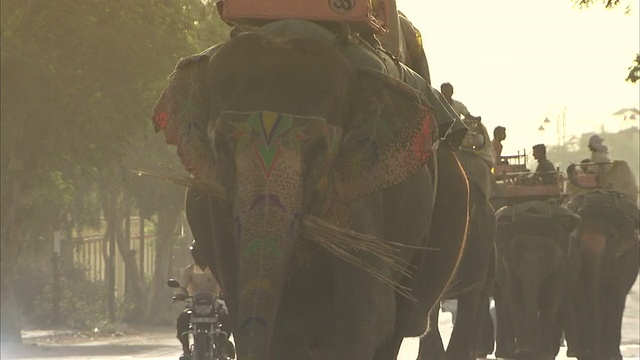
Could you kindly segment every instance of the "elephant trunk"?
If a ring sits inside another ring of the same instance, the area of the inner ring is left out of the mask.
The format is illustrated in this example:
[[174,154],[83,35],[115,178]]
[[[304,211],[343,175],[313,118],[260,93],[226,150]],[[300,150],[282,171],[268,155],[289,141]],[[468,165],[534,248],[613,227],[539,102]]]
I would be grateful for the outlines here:
[[235,336],[238,347],[238,354],[240,359],[269,359],[272,338],[281,296],[291,255],[296,240],[300,235],[302,194],[301,167],[297,161],[293,161],[285,168],[273,171],[259,181],[257,175],[238,166],[238,194],[234,203],[236,240],[238,245],[239,268],[238,277],[238,309]]
[[518,235],[513,238],[511,242],[510,249],[511,262],[515,271],[517,272],[518,276],[524,279],[539,279],[544,280],[559,270],[559,268],[562,264],[562,259],[563,253],[559,246],[551,239],[545,236],[532,236]]
[[513,268],[522,284],[523,306],[522,310],[523,322],[522,333],[517,335],[517,352],[532,353],[539,347],[541,334],[539,333],[540,323],[539,313],[540,309],[540,294],[544,281],[557,271],[562,258],[562,252],[552,239],[541,236],[515,236],[511,242],[511,260]]
[[581,341],[581,345],[588,354],[599,355],[601,347],[600,340],[601,336],[600,331],[602,325],[601,302],[602,280],[601,276],[607,241],[607,237],[599,228],[593,227],[580,228],[579,239],[583,257],[580,284],[582,291],[578,294],[580,303],[582,303],[582,320],[588,320],[580,324],[580,330],[583,334]]

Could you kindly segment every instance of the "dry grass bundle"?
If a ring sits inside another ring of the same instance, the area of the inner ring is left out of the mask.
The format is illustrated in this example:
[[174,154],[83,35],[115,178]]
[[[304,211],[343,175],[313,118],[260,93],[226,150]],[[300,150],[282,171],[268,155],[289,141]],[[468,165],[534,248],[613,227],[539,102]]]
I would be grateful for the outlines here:
[[410,289],[401,285],[396,279],[381,272],[374,266],[357,255],[359,253],[370,254],[390,267],[392,271],[410,277],[411,266],[398,256],[399,249],[372,236],[366,235],[344,228],[336,226],[314,216],[306,216],[304,222],[304,229],[303,236],[317,243],[331,253],[340,258],[352,264],[361,268],[377,279],[394,288],[397,292],[411,300],[415,301]]
[[148,176],[160,179],[181,186],[193,188],[204,193],[209,194],[218,198],[225,199],[226,197],[226,191],[221,185],[214,183],[200,180],[182,175],[163,175],[151,173],[143,170],[137,170],[133,172],[140,176]]
[[[411,277],[411,266],[398,255],[402,247],[420,250],[429,250],[423,247],[414,247],[392,242],[384,242],[374,236],[367,235],[331,224],[325,220],[312,216],[305,216],[302,236],[317,243],[332,254],[350,263],[363,269],[375,278],[392,287],[399,293],[411,300],[415,301],[410,289],[401,285],[394,277],[383,273],[370,263],[357,254],[368,254],[379,260],[388,266],[394,274]],[[139,175],[150,176],[179,185],[193,188],[221,199],[226,199],[226,193],[223,187],[218,184],[207,182],[184,176],[171,176],[155,174],[144,171],[135,171]]]

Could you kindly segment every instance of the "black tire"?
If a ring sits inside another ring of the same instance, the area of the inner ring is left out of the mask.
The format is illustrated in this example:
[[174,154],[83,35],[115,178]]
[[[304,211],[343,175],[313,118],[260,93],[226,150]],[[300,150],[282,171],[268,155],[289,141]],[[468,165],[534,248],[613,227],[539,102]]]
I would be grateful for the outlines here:
[[192,360],[207,360],[207,354],[211,348],[209,336],[207,333],[194,333],[194,350]]

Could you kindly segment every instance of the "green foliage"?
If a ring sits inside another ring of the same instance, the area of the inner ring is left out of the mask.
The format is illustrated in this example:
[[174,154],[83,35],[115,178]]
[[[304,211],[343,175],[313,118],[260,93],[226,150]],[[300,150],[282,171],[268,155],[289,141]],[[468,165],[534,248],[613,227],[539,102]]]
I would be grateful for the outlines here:
[[[177,60],[181,57],[196,53],[207,42],[216,43],[227,36],[225,26],[220,20],[214,21],[212,4],[204,4],[197,0],[116,2],[101,0],[79,3],[69,0],[54,0],[41,3],[8,0],[1,3],[2,78],[1,137],[1,167],[3,208],[14,206],[10,201],[19,195],[32,211],[27,228],[31,239],[47,238],[49,230],[60,228],[60,221],[69,221],[74,228],[97,227],[102,209],[100,194],[106,187],[115,184],[122,190],[128,186],[147,217],[169,202],[173,206],[181,206],[183,189],[148,179],[142,180],[129,173],[130,169],[162,167],[182,169],[173,149],[166,146],[161,136],[154,134],[150,124],[151,110]],[[11,181],[19,182],[24,193],[13,197],[9,194]]]
[[[621,5],[621,0],[572,0],[575,4],[582,8],[587,8],[597,3],[602,3],[606,9],[610,9],[615,8]],[[640,54],[636,55],[635,63],[629,67],[629,73],[626,79],[627,82],[636,83],[640,78]],[[625,14],[630,15],[632,8],[632,1],[627,0],[624,6]]]
[[[60,325],[80,330],[90,330],[103,327],[108,321],[106,298],[106,288],[103,282],[92,282],[82,277],[78,277],[74,279],[62,278],[60,286],[61,290],[60,313]],[[34,321],[38,323],[46,324],[51,320],[53,303],[53,293],[51,283],[45,286],[42,294],[35,299],[34,306]]]
[[637,54],[633,65],[629,67],[629,73],[626,79],[626,81],[628,81],[632,83],[636,83],[640,78],[640,54]]
[[[198,52],[205,45],[210,46],[226,37],[226,30],[220,21],[213,21],[212,4],[204,4],[198,0],[141,0],[132,2],[53,0],[42,2],[3,0],[0,4],[0,26],[2,49],[0,60],[2,104],[0,108],[0,174],[2,198],[2,249],[4,255],[9,225],[21,229],[25,252],[31,261],[50,245],[51,231],[62,230],[66,233],[88,227],[97,228],[102,217],[103,195],[109,189],[120,198],[126,190],[148,217],[165,207],[181,208],[184,189],[157,181],[141,183],[129,170],[149,165],[181,168],[173,149],[168,148],[161,137],[153,133],[150,124],[151,110],[179,58]],[[105,287],[80,278],[63,282],[65,322],[78,327],[90,327],[105,319]],[[46,299],[49,290],[38,299],[37,311],[43,318],[51,316]],[[22,286],[20,298],[34,298],[34,294]],[[32,279],[24,283],[44,289],[45,285]],[[13,266],[8,272],[3,266],[3,278],[12,278]]]
[[[611,8],[617,6],[620,2],[620,0],[601,0],[600,2],[607,8]],[[574,0],[574,2],[578,5],[582,7],[587,7],[592,5],[597,0]]]

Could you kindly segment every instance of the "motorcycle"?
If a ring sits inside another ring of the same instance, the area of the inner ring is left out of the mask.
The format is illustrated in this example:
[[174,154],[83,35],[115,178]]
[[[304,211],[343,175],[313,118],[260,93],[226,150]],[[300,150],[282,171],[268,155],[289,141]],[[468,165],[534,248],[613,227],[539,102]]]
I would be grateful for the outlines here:
[[229,334],[222,330],[221,316],[226,316],[228,311],[225,303],[223,299],[211,292],[204,291],[193,295],[194,296],[187,295],[187,290],[181,286],[179,282],[175,279],[171,279],[166,282],[169,287],[183,289],[185,295],[178,294],[173,297],[174,301],[184,301],[188,303],[188,309],[187,311],[190,315],[190,321],[189,330],[185,333],[192,338],[190,347],[192,360],[228,360],[235,359],[235,350],[232,343],[228,340]]

